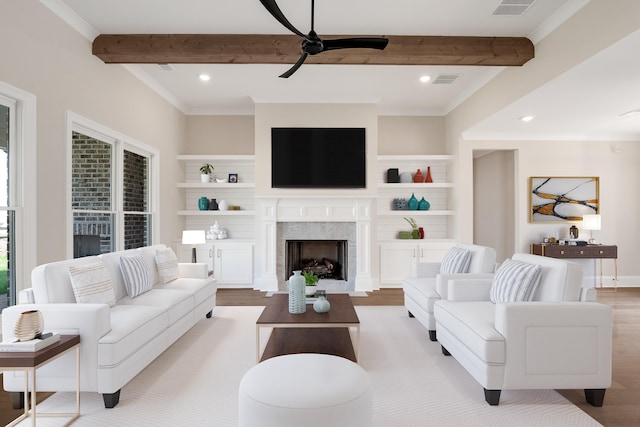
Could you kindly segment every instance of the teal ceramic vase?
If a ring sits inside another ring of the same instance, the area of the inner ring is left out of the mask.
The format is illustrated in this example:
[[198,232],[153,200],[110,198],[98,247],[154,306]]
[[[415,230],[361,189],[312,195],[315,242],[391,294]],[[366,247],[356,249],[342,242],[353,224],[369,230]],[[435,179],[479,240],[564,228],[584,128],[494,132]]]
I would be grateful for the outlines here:
[[410,199],[408,200],[407,205],[408,209],[411,210],[417,210],[418,208],[419,203],[417,199],[413,193]]
[[301,275],[301,270],[295,270],[293,275],[289,277],[289,292],[288,296],[289,308],[289,313],[294,314],[301,314],[306,312],[306,299],[305,290],[306,284],[304,276]]
[[198,206],[199,210],[208,210],[209,208],[209,200],[208,198],[203,196],[198,199]]
[[425,197],[422,197],[418,204],[418,210],[429,210],[430,206],[430,203],[423,198]]

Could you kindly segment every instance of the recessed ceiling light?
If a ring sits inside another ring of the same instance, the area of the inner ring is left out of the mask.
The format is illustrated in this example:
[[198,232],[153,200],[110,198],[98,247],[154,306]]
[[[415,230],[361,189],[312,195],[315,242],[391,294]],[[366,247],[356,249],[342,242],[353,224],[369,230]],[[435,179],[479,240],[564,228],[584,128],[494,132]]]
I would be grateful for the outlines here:
[[199,75],[199,79],[202,81],[208,81],[210,80],[210,76],[208,74],[204,74],[204,73]]
[[524,122],[529,122],[533,120],[535,116],[529,115],[524,116],[520,117],[520,120]]
[[423,83],[425,83],[429,81],[431,79],[430,76],[426,75],[424,75],[420,77],[420,81]]

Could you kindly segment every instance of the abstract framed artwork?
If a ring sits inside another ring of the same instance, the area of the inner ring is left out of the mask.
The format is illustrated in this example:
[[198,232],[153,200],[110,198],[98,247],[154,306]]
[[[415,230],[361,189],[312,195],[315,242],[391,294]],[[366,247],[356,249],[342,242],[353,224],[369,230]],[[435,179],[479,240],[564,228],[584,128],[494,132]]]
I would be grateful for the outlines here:
[[599,177],[530,177],[530,222],[547,221],[581,221],[584,214],[599,214]]

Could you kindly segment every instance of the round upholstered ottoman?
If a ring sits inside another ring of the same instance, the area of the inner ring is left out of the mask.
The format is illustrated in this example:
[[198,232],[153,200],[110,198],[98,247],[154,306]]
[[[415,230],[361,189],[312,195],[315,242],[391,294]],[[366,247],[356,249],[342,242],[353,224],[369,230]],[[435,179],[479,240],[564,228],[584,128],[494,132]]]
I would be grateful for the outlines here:
[[268,359],[251,368],[241,380],[239,390],[239,427],[281,427],[294,426],[315,427],[338,426],[361,427],[373,425],[373,410],[371,381],[368,375],[360,366],[345,358],[322,354],[303,353],[280,356]]

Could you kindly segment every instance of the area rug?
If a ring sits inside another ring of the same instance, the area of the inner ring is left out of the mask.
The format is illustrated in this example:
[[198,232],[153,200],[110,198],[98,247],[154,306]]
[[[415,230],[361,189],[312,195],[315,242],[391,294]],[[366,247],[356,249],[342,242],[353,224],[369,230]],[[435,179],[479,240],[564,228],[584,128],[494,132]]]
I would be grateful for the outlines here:
[[[597,422],[553,390],[525,390],[503,391],[499,406],[490,406],[485,402],[482,387],[451,357],[442,356],[439,344],[428,341],[426,330],[414,319],[410,319],[402,306],[356,306],[361,323],[361,365],[371,376],[374,392],[374,420],[376,426],[493,426],[599,426]],[[73,426],[237,426],[238,386],[242,377],[255,363],[255,322],[264,307],[216,307],[213,318],[202,320],[122,389],[120,402],[114,409],[105,409],[98,393],[81,393],[81,416]],[[70,411],[74,404],[75,393],[57,393],[37,406],[39,411]],[[64,419],[38,419],[38,426],[59,426]],[[21,425],[31,425],[26,419]]]

